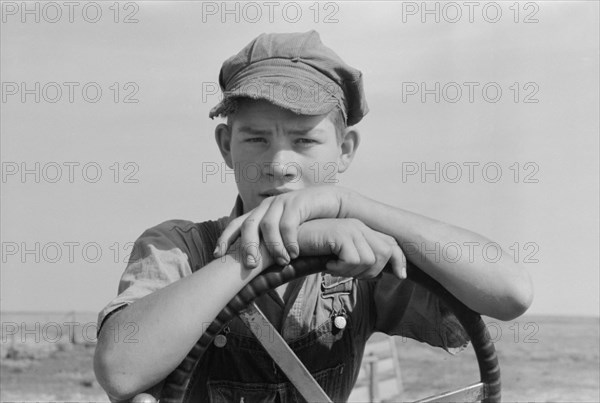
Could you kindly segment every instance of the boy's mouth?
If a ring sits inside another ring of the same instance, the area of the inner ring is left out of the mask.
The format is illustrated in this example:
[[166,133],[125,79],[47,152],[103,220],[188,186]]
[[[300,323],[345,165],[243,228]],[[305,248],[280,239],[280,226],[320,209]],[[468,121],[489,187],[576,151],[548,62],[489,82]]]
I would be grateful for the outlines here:
[[293,189],[285,188],[273,188],[275,189],[270,189],[266,191],[259,193],[260,196],[264,197],[268,197],[275,196],[293,191]]

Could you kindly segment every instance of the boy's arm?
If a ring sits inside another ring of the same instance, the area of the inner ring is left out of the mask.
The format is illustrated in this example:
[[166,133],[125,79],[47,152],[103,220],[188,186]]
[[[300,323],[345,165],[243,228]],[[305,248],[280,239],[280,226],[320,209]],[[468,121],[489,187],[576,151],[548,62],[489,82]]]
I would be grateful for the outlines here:
[[[402,247],[408,259],[439,282],[462,302],[479,313],[502,320],[511,320],[523,314],[531,304],[533,296],[531,278],[524,268],[514,262],[512,255],[503,250],[496,244],[498,249],[492,248],[493,257],[489,258],[480,250],[492,241],[474,232],[381,203],[352,192],[346,204],[347,212],[341,212],[364,222],[373,229],[393,236]],[[448,256],[442,255],[442,249],[450,245]]]
[[[272,264],[273,260],[262,243],[259,252],[258,266],[250,270],[243,268],[239,261],[239,256],[227,255],[180,279],[143,297],[106,319],[99,333],[94,364],[96,375],[101,385],[113,400],[125,400],[151,387],[166,378],[184,358],[203,332],[235,294],[264,269]],[[390,260],[398,276],[405,264],[401,250],[393,238],[372,230],[358,220],[324,220],[310,221],[300,226],[298,234],[298,244],[303,255],[337,255],[338,259],[327,264],[329,270],[367,278],[376,276]],[[118,329],[127,329],[131,322],[136,325],[135,344],[113,336],[120,334]]]
[[[288,193],[267,199],[252,212],[233,221],[223,233],[219,241],[222,250],[241,234],[241,246],[257,239],[260,231],[267,244],[286,245],[287,249],[274,247],[271,252],[275,259],[291,259],[297,254],[293,247],[297,240],[297,227],[304,221],[325,217],[356,218],[374,230],[394,237],[405,253],[408,259],[437,280],[465,304],[479,313],[503,320],[510,320],[521,315],[530,306],[533,294],[530,276],[521,266],[514,262],[510,254],[503,250],[498,261],[486,260],[482,253],[470,253],[474,245],[481,247],[492,241],[476,233],[369,199],[355,192],[335,186],[321,186]],[[441,255],[441,248],[447,245],[457,245],[462,249],[459,257],[448,259]]]
[[[261,253],[263,258],[257,267],[251,270],[243,269],[236,256],[227,255],[208,264],[200,270],[146,296],[107,318],[100,331],[94,359],[94,368],[98,381],[111,398],[117,400],[126,400],[158,383],[177,367],[194,345],[202,333],[234,295],[263,269],[272,263],[268,253]],[[133,323],[135,328],[134,342],[124,340],[123,333]]]

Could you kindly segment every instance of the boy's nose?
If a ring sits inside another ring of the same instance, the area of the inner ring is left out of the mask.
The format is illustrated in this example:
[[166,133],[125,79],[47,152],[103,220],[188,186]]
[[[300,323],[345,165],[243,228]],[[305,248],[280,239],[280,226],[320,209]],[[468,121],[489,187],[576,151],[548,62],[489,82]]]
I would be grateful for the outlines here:
[[271,180],[280,180],[291,181],[298,177],[301,173],[300,166],[293,156],[294,153],[290,150],[279,150],[274,152],[271,159],[263,164],[263,174]]

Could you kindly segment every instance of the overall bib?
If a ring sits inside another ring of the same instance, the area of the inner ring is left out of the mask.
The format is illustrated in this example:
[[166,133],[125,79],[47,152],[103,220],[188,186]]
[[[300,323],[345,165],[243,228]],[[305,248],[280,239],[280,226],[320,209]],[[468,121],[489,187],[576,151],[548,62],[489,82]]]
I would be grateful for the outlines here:
[[[304,402],[304,399],[240,319],[236,317],[224,329],[205,353],[190,384],[190,401],[218,403],[227,402],[243,403],[264,402]],[[290,347],[330,398],[336,402],[347,400],[357,377],[364,348],[364,342],[357,345],[353,332],[354,321],[351,303],[354,280],[348,278],[334,277],[328,274],[316,274],[312,279],[310,275],[303,281],[317,281],[322,285],[314,309],[321,310],[320,314],[314,316],[323,318],[322,323],[315,323],[316,327],[311,329],[288,342]],[[273,291],[257,299],[257,305],[273,304],[278,295]],[[345,319],[338,320],[336,325],[335,318],[341,316]]]

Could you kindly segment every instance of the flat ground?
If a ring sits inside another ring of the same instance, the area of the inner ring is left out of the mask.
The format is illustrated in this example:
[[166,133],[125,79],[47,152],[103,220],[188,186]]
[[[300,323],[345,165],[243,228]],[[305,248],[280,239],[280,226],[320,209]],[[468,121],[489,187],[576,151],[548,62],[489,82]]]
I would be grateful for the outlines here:
[[[498,322],[488,321],[488,327],[497,349],[502,370],[503,400],[509,402],[600,402],[599,320],[592,318],[524,317],[512,322]],[[3,340],[0,370],[0,402],[40,401],[103,402],[108,401],[95,379],[92,369],[93,343],[68,344],[65,339],[55,343],[10,343]],[[457,387],[469,385],[478,381],[478,373],[474,353],[470,347],[455,357],[412,340],[397,338],[402,374],[404,402],[414,400]],[[381,383],[381,396],[396,392],[394,382]],[[351,400],[364,402],[365,390],[357,389]],[[383,339],[381,335],[375,335],[373,342]]]

